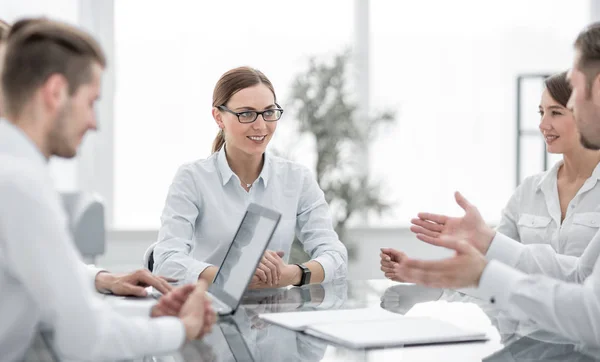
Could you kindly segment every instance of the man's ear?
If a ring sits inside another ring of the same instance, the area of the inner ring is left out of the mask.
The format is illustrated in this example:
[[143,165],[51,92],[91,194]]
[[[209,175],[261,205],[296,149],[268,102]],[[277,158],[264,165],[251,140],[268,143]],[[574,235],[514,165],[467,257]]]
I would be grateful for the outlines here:
[[53,74],[43,83],[39,90],[44,106],[49,110],[53,111],[61,107],[68,97],[68,84],[67,80],[63,75],[59,74]]

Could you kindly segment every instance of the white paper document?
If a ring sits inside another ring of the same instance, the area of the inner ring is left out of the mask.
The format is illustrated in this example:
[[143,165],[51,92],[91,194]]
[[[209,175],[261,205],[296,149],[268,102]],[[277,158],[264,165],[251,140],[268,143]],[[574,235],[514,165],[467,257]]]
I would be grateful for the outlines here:
[[290,329],[303,332],[350,348],[357,348],[361,349],[391,347],[426,344],[469,341],[486,340],[486,332],[482,330],[471,330],[461,328],[451,323],[427,317],[406,317],[378,307],[360,309],[315,311],[260,314],[260,318],[268,322]]
[[332,310],[278,313],[260,314],[260,318],[274,324],[290,329],[298,331],[303,331],[309,326],[317,324],[345,322],[353,322],[379,320],[386,320],[403,318],[402,315],[388,311],[379,307],[374,308],[367,308],[343,310]]
[[476,331],[466,330],[449,323],[425,317],[405,317],[400,319],[356,322],[317,324],[305,329],[305,333],[345,346],[350,348],[361,349],[393,347],[427,344],[456,342],[486,340],[486,333],[482,331]]

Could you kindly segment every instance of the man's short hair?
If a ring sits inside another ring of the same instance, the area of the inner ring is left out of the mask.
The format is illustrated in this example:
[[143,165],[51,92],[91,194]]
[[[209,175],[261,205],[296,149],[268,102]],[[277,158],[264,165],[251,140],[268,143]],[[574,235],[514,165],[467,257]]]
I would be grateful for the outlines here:
[[575,66],[584,73],[586,79],[588,96],[591,95],[591,91],[593,82],[600,73],[600,22],[595,22],[584,29],[580,32],[574,44],[575,48],[579,53],[579,57],[578,62]]
[[106,64],[106,58],[99,44],[88,33],[68,24],[47,19],[26,19],[15,24],[6,39],[6,46],[4,66],[0,78],[3,91],[6,110],[8,114],[17,115],[36,90],[40,86],[53,74],[61,74],[67,79],[69,95],[73,95],[81,85],[90,81],[92,73],[92,65],[96,63],[105,68]]

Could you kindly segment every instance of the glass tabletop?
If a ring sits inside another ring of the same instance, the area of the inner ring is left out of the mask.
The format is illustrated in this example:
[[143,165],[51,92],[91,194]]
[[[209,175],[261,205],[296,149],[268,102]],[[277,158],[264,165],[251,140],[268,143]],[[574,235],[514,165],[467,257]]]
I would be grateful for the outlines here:
[[[540,330],[533,324],[514,321],[493,305],[461,293],[381,280],[352,281],[340,280],[328,284],[255,291],[248,291],[244,296],[240,307],[233,316],[220,319],[211,332],[201,340],[187,343],[176,354],[160,356],[149,356],[139,361],[315,361],[488,361],[600,361],[600,352]],[[427,316],[447,321],[462,327],[486,330],[489,340],[482,342],[474,342],[364,350],[348,349],[308,335],[269,324],[258,317],[262,313],[365,308],[363,307],[379,307],[407,316]]]

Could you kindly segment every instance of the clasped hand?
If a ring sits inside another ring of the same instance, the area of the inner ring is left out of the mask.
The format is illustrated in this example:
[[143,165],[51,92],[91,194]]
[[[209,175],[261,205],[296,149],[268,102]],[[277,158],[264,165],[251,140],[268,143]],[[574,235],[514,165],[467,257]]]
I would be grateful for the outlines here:
[[284,252],[267,250],[264,254],[257,268],[250,284],[249,288],[253,289],[272,288],[282,287],[294,284],[299,277],[300,273],[300,268],[295,265],[286,264],[282,258],[284,256]]

